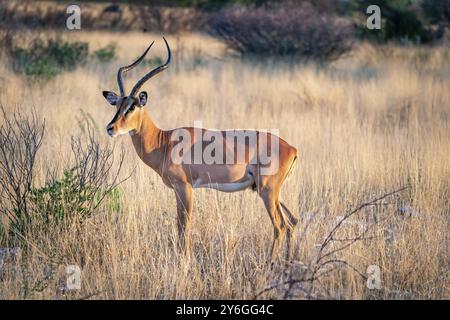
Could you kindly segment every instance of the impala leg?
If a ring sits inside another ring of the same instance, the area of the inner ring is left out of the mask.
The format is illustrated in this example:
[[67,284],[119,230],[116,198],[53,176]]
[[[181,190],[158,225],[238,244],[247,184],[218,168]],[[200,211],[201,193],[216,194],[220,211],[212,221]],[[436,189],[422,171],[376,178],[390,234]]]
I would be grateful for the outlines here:
[[282,213],[279,206],[278,201],[270,190],[262,193],[261,195],[270,218],[274,228],[274,235],[273,242],[270,255],[271,256],[270,260],[272,264],[277,257],[286,231],[286,224]]
[[287,242],[286,259],[289,261],[291,254],[294,235],[294,229],[299,220],[289,211],[289,210],[285,205],[280,202],[280,193],[282,185],[293,166],[297,157],[297,151],[292,147],[287,153],[281,153],[278,160],[279,164],[278,172],[273,175],[262,175],[258,167],[254,169],[257,172],[256,179],[258,186],[258,191],[263,200],[272,222],[274,229],[274,239],[271,252],[271,261],[274,262],[282,243],[285,234],[287,233],[288,240]]
[[279,204],[281,206],[280,210],[284,212],[286,217],[288,218],[289,222],[287,226],[287,235],[286,254],[286,261],[290,261],[292,254],[293,245],[295,241],[295,228],[298,222],[298,218],[296,218],[286,206],[280,201]]
[[179,240],[178,245],[185,255],[189,254],[190,249],[189,232],[191,219],[193,199],[192,194],[192,187],[186,184],[174,187],[177,203],[177,224]]

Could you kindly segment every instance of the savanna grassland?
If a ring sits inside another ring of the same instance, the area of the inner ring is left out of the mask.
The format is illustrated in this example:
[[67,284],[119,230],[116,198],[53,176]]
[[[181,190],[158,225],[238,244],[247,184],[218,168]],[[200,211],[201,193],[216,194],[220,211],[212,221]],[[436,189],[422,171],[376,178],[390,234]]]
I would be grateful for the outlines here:
[[[190,258],[183,257],[176,249],[176,206],[173,192],[164,185],[157,174],[139,160],[127,135],[111,140],[104,129],[115,113],[101,95],[101,90],[116,90],[116,68],[131,61],[153,40],[157,40],[150,56],[165,59],[166,52],[160,35],[139,33],[69,32],[62,36],[68,39],[88,41],[93,48],[116,42],[118,58],[109,63],[90,61],[73,71],[63,73],[46,82],[33,82],[14,73],[6,59],[0,62],[0,102],[6,112],[0,119],[18,109],[28,114],[34,109],[38,117],[45,120],[45,134],[36,161],[36,185],[44,185],[51,170],[60,174],[71,160],[71,137],[86,137],[88,123],[102,146],[114,145],[117,155],[123,147],[125,159],[120,175],[125,181],[116,188],[114,205],[104,204],[83,222],[64,230],[28,233],[25,237],[27,252],[16,259],[13,270],[0,279],[0,298],[67,299],[159,299],[252,298],[266,288],[286,279],[285,273],[301,277],[317,260],[318,249],[333,227],[352,208],[397,189],[405,189],[359,211],[341,225],[327,249],[330,254],[327,258],[342,261],[324,269],[317,281],[303,281],[294,285],[289,298],[369,299],[448,299],[449,268],[448,231],[450,188],[450,57],[448,47],[431,48],[359,45],[346,57],[326,66],[276,61],[259,62],[235,57],[219,42],[206,36],[191,33],[167,38],[175,55],[169,69],[145,84],[149,97],[148,109],[155,122],[163,129],[191,125],[200,120],[204,127],[221,129],[238,128],[279,129],[279,135],[299,150],[299,157],[294,171],[282,190],[283,200],[300,219],[294,262],[285,271],[279,264],[272,269],[266,264],[274,230],[260,198],[252,190],[230,194],[207,190],[196,190],[192,230],[192,253]],[[64,291],[65,275],[64,265],[78,264],[82,271],[82,290]],[[372,265],[380,267],[381,288],[367,288],[366,269]],[[125,79],[128,90],[153,64],[135,68]],[[261,298],[283,298],[286,287],[281,286],[257,296]],[[363,240],[351,241],[369,226]],[[347,248],[334,252],[346,242],[353,242]]]

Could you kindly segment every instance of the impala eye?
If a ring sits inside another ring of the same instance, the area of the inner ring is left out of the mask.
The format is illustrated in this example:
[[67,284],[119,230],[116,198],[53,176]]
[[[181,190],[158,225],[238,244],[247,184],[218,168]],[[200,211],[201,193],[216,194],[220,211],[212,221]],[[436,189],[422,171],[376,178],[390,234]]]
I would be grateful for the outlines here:
[[134,104],[132,105],[126,110],[125,114],[127,114],[135,109],[135,105]]

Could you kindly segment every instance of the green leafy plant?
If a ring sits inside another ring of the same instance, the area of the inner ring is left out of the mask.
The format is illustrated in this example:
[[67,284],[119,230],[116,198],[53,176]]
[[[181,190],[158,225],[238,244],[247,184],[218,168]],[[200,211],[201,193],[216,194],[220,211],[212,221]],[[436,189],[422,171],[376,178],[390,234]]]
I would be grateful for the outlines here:
[[46,79],[49,79],[65,70],[73,70],[78,66],[86,62],[88,55],[88,43],[82,42],[76,42],[70,43],[57,40],[52,40],[44,41],[40,39],[35,39],[28,48],[13,47],[10,53],[12,59],[14,72],[23,73],[28,76]]
[[57,228],[66,228],[74,224],[81,224],[93,214],[95,208],[99,206],[102,201],[105,200],[105,206],[108,212],[116,212],[120,211],[121,205],[121,190],[116,186],[106,188],[84,183],[84,179],[80,175],[80,171],[75,168],[63,171],[63,176],[48,183],[43,187],[32,189],[29,196],[30,204],[32,208],[34,217],[33,221],[34,227],[39,227],[40,229]]
[[96,50],[92,53],[92,56],[99,61],[103,63],[106,63],[111,61],[116,58],[116,44],[112,43],[103,48]]
[[152,58],[144,59],[140,65],[141,67],[145,67],[155,65],[162,65],[165,61],[160,57],[156,57]]
[[[359,12],[364,12],[369,5],[378,5],[381,9],[382,25],[380,30],[369,30],[365,24],[366,15],[363,16],[364,23],[360,24],[357,30],[360,37],[374,41],[379,42],[396,41],[402,43],[411,43],[418,44],[430,42],[432,39],[432,34],[422,17],[424,14],[414,5],[418,2],[409,0],[366,0],[356,1],[351,1],[353,4],[353,9]],[[435,8],[434,3],[432,8]]]
[[22,47],[12,46],[8,53],[12,61],[13,70],[17,73],[20,73],[37,80],[48,80],[65,71],[71,71],[84,64],[90,59],[94,59],[99,62],[106,63],[111,61],[116,58],[116,44],[110,44],[103,48],[96,50],[91,54],[89,54],[89,44],[86,42],[68,42],[57,39],[51,39],[46,41],[39,39],[34,39],[28,47],[24,48]]
[[36,223],[52,226],[55,225],[64,226],[72,222],[82,222],[92,214],[91,207],[96,195],[92,193],[93,187],[88,185],[80,185],[76,169],[64,170],[62,178],[51,182],[40,188],[32,189],[30,193],[30,202],[33,207]]
[[101,145],[95,138],[94,133],[88,127],[85,134],[77,138],[72,138],[71,145],[73,160],[68,169],[64,170],[61,177],[54,174],[46,176],[48,181],[44,186],[35,187],[35,159],[42,142],[44,133],[44,124],[34,116],[26,116],[17,111],[8,113],[0,106],[5,119],[0,129],[0,198],[2,202],[0,209],[0,239],[8,245],[18,246],[27,245],[23,240],[29,235],[34,235],[58,228],[63,229],[69,226],[82,223],[100,209],[101,204],[105,210],[120,210],[120,192],[116,188],[120,182],[118,177],[122,167],[124,158],[123,150],[118,157],[112,147]]

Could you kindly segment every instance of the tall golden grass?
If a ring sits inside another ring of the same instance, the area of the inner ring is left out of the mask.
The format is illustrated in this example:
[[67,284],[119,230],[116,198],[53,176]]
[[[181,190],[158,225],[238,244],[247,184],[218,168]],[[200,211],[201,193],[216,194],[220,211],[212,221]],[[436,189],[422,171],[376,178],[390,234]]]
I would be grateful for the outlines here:
[[[315,297],[338,299],[448,299],[448,230],[450,187],[450,93],[448,89],[450,76],[449,50],[444,48],[413,48],[358,46],[350,56],[326,67],[314,65],[294,65],[277,61],[259,62],[236,59],[216,40],[195,33],[168,38],[174,52],[174,60],[169,70],[144,85],[149,94],[149,110],[155,122],[163,129],[191,125],[199,119],[206,128],[238,128],[279,129],[282,137],[300,151],[295,171],[282,190],[283,199],[301,220],[297,229],[298,246],[295,261],[307,264],[314,256],[320,243],[342,214],[360,203],[402,186],[409,188],[378,207],[365,209],[352,219],[362,223],[376,215],[381,218],[374,232],[377,237],[358,242],[340,253],[340,257],[365,274],[368,265],[378,265],[381,271],[381,289],[369,289],[364,278],[351,268],[339,266],[320,280],[314,292]],[[120,187],[120,211],[103,209],[81,226],[75,226],[62,234],[35,234],[28,239],[30,251],[15,263],[29,272],[14,272],[0,281],[0,298],[73,299],[88,297],[99,299],[250,298],[279,279],[280,268],[270,269],[266,263],[272,239],[272,227],[261,200],[251,191],[229,194],[208,190],[196,190],[192,232],[193,253],[190,259],[181,257],[174,246],[176,238],[176,211],[174,193],[162,184],[158,176],[137,158],[129,137],[123,136],[115,139],[127,152],[123,175],[132,174]],[[115,113],[101,95],[101,90],[116,90],[115,76],[117,68],[135,58],[154,39],[158,40],[150,55],[165,58],[164,45],[156,34],[79,32],[66,35],[70,40],[86,40],[95,48],[113,41],[118,44],[119,59],[107,65],[92,62],[72,72],[63,74],[47,83],[30,83],[12,72],[6,60],[0,64],[0,103],[9,111],[18,108],[28,111],[34,107],[38,115],[46,120],[46,136],[37,161],[38,185],[45,182],[47,167],[64,168],[70,157],[70,136],[83,135],[79,122],[83,113],[91,115],[97,126],[97,136],[105,145],[114,143],[106,134],[105,127]],[[64,293],[60,286],[65,283],[64,265],[77,264],[82,268],[82,289]],[[31,288],[42,281],[46,268],[56,260],[55,273],[42,288],[23,292],[24,282]],[[128,90],[145,70],[140,67],[125,79]],[[340,231],[342,237],[351,237],[355,232],[351,223]],[[281,290],[270,290],[261,298],[282,298]]]

